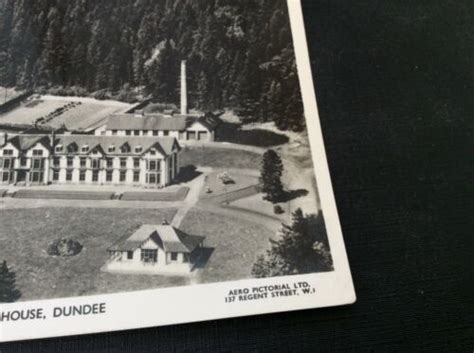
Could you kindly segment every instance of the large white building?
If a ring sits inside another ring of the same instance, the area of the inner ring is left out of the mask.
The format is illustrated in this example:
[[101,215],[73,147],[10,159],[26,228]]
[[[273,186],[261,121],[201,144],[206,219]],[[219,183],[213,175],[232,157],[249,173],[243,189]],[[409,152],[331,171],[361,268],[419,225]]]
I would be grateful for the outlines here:
[[118,184],[163,187],[173,183],[179,172],[179,154],[181,147],[175,138],[169,137],[134,137],[79,135],[18,135],[10,137],[4,134],[0,136],[0,184],[23,184],[28,185],[58,183],[110,185]]

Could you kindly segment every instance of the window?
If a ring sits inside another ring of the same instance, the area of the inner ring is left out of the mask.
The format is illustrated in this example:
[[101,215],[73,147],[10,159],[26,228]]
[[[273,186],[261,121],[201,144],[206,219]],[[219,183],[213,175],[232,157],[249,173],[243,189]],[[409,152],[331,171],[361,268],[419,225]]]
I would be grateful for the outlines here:
[[140,168],[140,159],[138,158],[134,158],[133,160],[133,164],[134,168]]
[[133,182],[139,182],[140,180],[140,172],[136,171],[133,174]]
[[79,175],[79,181],[84,182],[86,179],[86,175],[85,171],[81,171]]
[[134,130],[134,136],[139,136],[140,135],[140,131],[138,130]]
[[53,170],[53,181],[59,181],[59,171],[55,170],[54,172]]
[[120,182],[125,182],[126,180],[126,172],[124,171],[120,171]]
[[99,171],[95,170],[94,169],[92,176],[92,182],[98,182],[99,176]]
[[158,254],[157,250],[149,249],[141,249],[141,261],[148,263],[156,263]]
[[44,160],[42,159],[35,159],[31,160],[33,161],[32,165],[32,169],[43,169],[44,165]]
[[127,166],[127,158],[120,158],[120,167],[122,168],[126,168]]
[[69,153],[73,153],[77,152],[78,148],[76,144],[72,143],[74,144],[69,145],[68,147],[68,151]]
[[68,157],[67,160],[67,167],[73,167],[73,157]]
[[161,167],[160,165],[160,161],[158,160],[149,160],[148,163],[147,169],[151,171],[160,171]]
[[177,261],[178,257],[178,253],[175,252],[171,252],[171,261]]
[[9,169],[13,167],[13,160],[11,159],[4,159],[3,162],[3,168],[5,169]]
[[126,136],[131,136],[131,132],[132,134],[131,130],[126,130]]
[[113,136],[117,136],[117,130],[112,130],[112,134]]
[[30,174],[30,178],[31,182],[37,183],[41,181],[42,181],[43,177],[43,173],[39,172],[33,172]]
[[157,185],[161,183],[161,177],[159,173],[147,173],[146,178],[147,183],[150,184]]
[[20,163],[21,167],[26,167],[27,165],[27,158],[23,157],[20,158]]
[[114,153],[115,151],[115,146],[110,146],[108,149],[108,153]]
[[127,259],[129,260],[133,260],[133,251],[127,251]]
[[66,181],[72,181],[72,178],[73,174],[72,170],[67,170],[66,173]]
[[33,150],[33,156],[43,156],[43,150]]
[[81,152],[84,153],[86,153],[89,149],[87,145],[85,147],[84,145],[81,149]]
[[135,153],[141,153],[143,150],[143,148],[139,146],[135,148]]
[[60,165],[60,158],[56,157],[54,157],[53,160],[53,166],[55,167],[59,167]]
[[113,159],[111,158],[107,158],[106,161],[106,167],[109,168],[113,168]]
[[99,169],[100,167],[100,160],[98,159],[91,159],[91,168],[94,169]]
[[130,153],[130,146],[127,144],[126,144],[122,146],[121,151],[123,153]]
[[3,149],[3,155],[6,156],[12,156],[13,154],[13,150],[9,149],[5,149],[4,151]]
[[148,130],[143,130],[143,136],[147,136],[148,134]]
[[183,253],[183,263],[188,263],[189,261],[189,254],[185,253]]
[[154,130],[153,132],[153,136],[158,136],[158,131]]
[[8,172],[4,172],[2,177],[2,181],[5,182],[11,181],[10,180],[10,173]]
[[164,131],[164,136],[169,136],[169,131]]
[[81,168],[85,168],[86,166],[87,159],[85,157],[81,157],[80,160],[80,166]]
[[59,145],[55,147],[55,152],[59,153],[62,152],[63,148],[62,145]]
[[156,155],[156,150],[152,149],[151,151],[150,149],[150,155]]
[[106,181],[108,182],[112,182],[113,178],[113,171],[107,171],[106,174]]

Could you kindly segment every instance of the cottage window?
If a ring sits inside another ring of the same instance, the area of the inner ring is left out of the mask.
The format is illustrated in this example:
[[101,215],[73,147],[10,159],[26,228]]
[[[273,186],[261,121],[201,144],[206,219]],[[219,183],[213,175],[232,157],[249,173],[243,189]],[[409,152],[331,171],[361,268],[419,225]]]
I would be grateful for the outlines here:
[[132,134],[131,130],[126,130],[126,136],[131,136],[131,132]]
[[55,152],[59,153],[62,152],[63,148],[60,144],[59,146],[57,146],[56,145]]
[[54,157],[53,160],[53,166],[55,167],[59,167],[60,165],[60,158],[56,157]]
[[113,168],[113,159],[111,158],[107,158],[106,161],[106,167],[109,168]]
[[22,167],[26,167],[27,165],[27,158],[23,157],[21,157],[20,160],[20,164]]
[[185,253],[183,255],[183,263],[188,263],[190,258],[189,259],[189,254]]
[[85,168],[86,167],[86,163],[87,159],[85,157],[81,157],[80,160],[80,166],[81,168]]
[[53,170],[53,181],[58,181],[59,179],[59,171],[55,170],[54,172]]
[[123,153],[130,153],[130,146],[126,144],[127,145],[122,146],[121,151]]
[[73,167],[73,159],[72,157],[68,157],[67,160],[67,167]]
[[11,159],[4,159],[3,162],[3,168],[6,169],[11,169],[9,168],[13,167],[13,160]]
[[149,155],[154,155],[152,156],[156,155],[156,150],[152,149],[152,151],[151,149],[149,153],[151,154]]
[[5,156],[9,156],[13,155],[13,150],[9,149],[5,149],[4,151],[3,149],[3,155]]
[[133,260],[133,251],[127,251],[127,259],[129,260]]
[[149,160],[147,169],[151,171],[160,171],[160,161],[158,160]]
[[134,136],[139,136],[140,135],[140,131],[138,130],[134,130]]
[[117,130],[112,130],[112,135],[115,136],[117,135]]
[[126,180],[126,171],[120,171],[120,182],[125,182]]
[[178,257],[178,253],[176,252],[171,252],[171,261],[177,261]]
[[98,159],[92,159],[91,162],[91,168],[96,169],[100,168],[100,160]]
[[79,176],[79,180],[82,182],[84,182],[86,179],[86,175],[85,171],[81,171]]
[[43,177],[43,173],[41,172],[32,172],[31,175],[31,182],[37,183],[41,181],[42,181]]
[[33,156],[41,156],[43,155],[43,151],[41,150],[33,150]]
[[164,131],[164,136],[169,136],[169,131]]
[[114,146],[110,146],[108,149],[108,153],[114,153],[115,151],[115,147]]
[[157,250],[153,249],[141,249],[141,261],[147,263],[156,263],[157,261],[158,254]]
[[87,145],[85,146],[83,146],[81,150],[81,152],[86,153],[88,150],[89,149]]
[[127,158],[120,158],[120,167],[122,168],[126,168],[127,166]]
[[138,158],[134,158],[133,162],[134,168],[140,168],[140,159]]
[[68,151],[69,153],[73,153],[77,152],[77,145],[73,144],[72,144],[68,146]]
[[139,146],[140,147],[136,147],[135,149],[135,153],[141,153],[143,150],[143,148]]
[[153,131],[153,136],[158,136],[158,131],[156,130]]

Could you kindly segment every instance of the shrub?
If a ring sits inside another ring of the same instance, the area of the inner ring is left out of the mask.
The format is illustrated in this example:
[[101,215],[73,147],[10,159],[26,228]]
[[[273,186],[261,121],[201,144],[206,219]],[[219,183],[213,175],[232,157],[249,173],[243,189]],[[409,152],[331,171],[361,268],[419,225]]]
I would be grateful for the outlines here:
[[278,215],[281,214],[283,214],[285,212],[281,206],[279,205],[275,205],[274,208],[274,213]]
[[61,238],[54,241],[48,246],[47,251],[48,255],[53,256],[60,256],[65,257],[70,256],[74,256],[80,253],[83,247],[81,243],[75,240],[65,238]]

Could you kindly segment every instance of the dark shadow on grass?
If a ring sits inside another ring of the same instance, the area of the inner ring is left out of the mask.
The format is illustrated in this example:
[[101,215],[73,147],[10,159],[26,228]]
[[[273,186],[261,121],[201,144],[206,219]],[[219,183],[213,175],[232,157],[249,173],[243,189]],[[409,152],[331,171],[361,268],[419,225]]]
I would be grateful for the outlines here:
[[186,165],[188,166],[181,167],[178,175],[176,179],[176,183],[184,183],[189,182],[195,179],[201,175],[202,173],[198,171],[197,170],[196,166],[192,165]]
[[271,131],[261,129],[245,130],[241,130],[241,125],[239,124],[224,122],[219,127],[217,133],[217,141],[223,142],[227,142],[246,145],[267,148],[282,145],[289,142],[288,137],[282,134],[275,133]]
[[215,249],[216,248],[204,247],[200,249],[201,254],[195,265],[194,270],[198,269],[202,269],[206,267],[207,264]]

